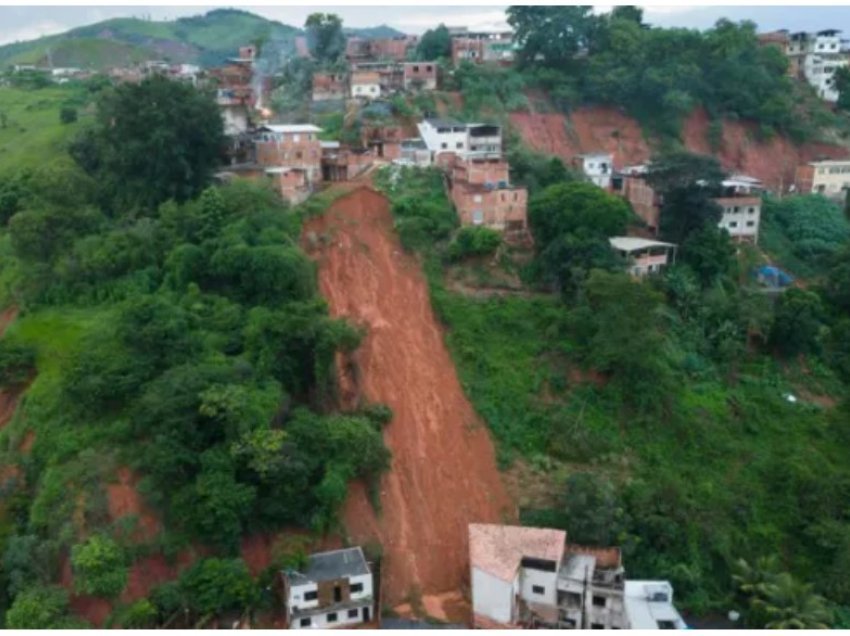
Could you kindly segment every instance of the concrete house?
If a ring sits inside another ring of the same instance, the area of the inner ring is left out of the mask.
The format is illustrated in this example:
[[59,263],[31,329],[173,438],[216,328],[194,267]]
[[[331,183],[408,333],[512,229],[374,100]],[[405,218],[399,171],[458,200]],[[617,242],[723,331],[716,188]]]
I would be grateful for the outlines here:
[[798,190],[802,193],[818,193],[833,198],[839,198],[845,196],[845,192],[850,186],[850,159],[842,160],[828,160],[811,162],[807,165],[798,169],[797,174]]
[[625,588],[625,607],[631,629],[687,629],[687,625],[673,604],[673,589],[668,581],[626,581]]
[[360,546],[311,555],[303,571],[286,571],[282,573],[286,606],[286,616],[290,629],[348,627],[372,621],[375,617],[375,608],[373,576]]
[[640,278],[647,275],[660,272],[675,261],[676,244],[668,243],[636,237],[619,236],[609,238],[610,246],[616,251],[628,262],[627,270],[633,277]]
[[427,147],[431,151],[435,162],[440,155],[449,153],[458,154],[474,152],[500,153],[502,149],[502,138],[500,126],[496,125],[476,123],[466,124],[450,119],[426,119],[417,125],[421,137]]
[[322,129],[310,124],[289,124],[285,125],[267,124],[257,130],[254,145],[256,163],[266,169],[266,173],[273,177],[281,195],[292,203],[303,201],[315,188],[322,179],[322,147],[318,135]]
[[358,70],[351,73],[351,96],[358,99],[369,100],[378,99],[381,95],[380,74],[375,71]]
[[593,549],[568,544],[565,531],[491,524],[469,524],[469,543],[474,626],[488,628],[525,627],[542,627],[566,629],[613,628],[628,628],[624,602],[624,573],[620,560],[619,549]]
[[828,29],[813,33],[799,32],[790,34],[786,47],[786,54],[797,77],[804,79],[814,88],[820,98],[830,102],[836,102],[839,94],[834,85],[834,74],[837,69],[848,65],[848,60],[846,52],[842,50],[842,42],[839,35],[841,31],[833,29]]
[[452,62],[456,66],[465,61],[478,64],[483,63],[506,65],[512,64],[515,58],[518,47],[514,40],[513,33],[509,31],[493,32],[477,32],[461,31],[452,37]]
[[437,86],[437,65],[433,62],[409,62],[403,64],[403,86],[406,91],[423,90],[436,90]]
[[345,99],[348,95],[347,78],[345,74],[341,73],[330,73],[318,72],[313,74],[312,83],[312,101],[316,102],[321,101],[340,101]]
[[578,169],[593,183],[599,187],[605,189],[609,189],[611,185],[611,179],[613,171],[613,154],[604,152],[596,152],[592,153],[578,155],[574,158],[573,165]]
[[713,200],[722,208],[723,212],[719,227],[726,229],[735,242],[757,243],[760,224],[760,217],[762,200],[760,195],[764,190],[762,182],[755,178],[744,175],[733,175],[721,182],[723,190],[723,196]]

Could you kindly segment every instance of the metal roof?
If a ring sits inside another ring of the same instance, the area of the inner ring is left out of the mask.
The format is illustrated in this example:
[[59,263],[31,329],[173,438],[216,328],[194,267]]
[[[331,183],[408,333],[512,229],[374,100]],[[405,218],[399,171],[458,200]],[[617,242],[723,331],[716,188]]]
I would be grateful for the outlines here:
[[654,247],[675,247],[675,244],[646,239],[637,237],[628,237],[621,236],[617,237],[609,237],[609,244],[615,249],[627,252],[631,252]]
[[362,550],[359,546],[350,548],[313,554],[309,556],[307,566],[303,572],[295,572],[287,573],[291,579],[296,580],[300,583],[329,581],[347,577],[370,574],[370,571]]
[[265,124],[258,129],[261,130],[266,130],[271,132],[283,134],[290,133],[318,133],[322,132],[322,129],[312,124]]

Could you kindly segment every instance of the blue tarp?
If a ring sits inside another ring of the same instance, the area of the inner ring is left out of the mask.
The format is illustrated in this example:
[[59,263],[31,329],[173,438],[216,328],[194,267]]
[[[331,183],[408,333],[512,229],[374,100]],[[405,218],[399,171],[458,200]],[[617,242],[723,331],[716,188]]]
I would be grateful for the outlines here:
[[756,271],[757,279],[763,284],[774,287],[784,287],[789,285],[793,282],[794,278],[790,275],[777,267],[769,265],[759,267]]

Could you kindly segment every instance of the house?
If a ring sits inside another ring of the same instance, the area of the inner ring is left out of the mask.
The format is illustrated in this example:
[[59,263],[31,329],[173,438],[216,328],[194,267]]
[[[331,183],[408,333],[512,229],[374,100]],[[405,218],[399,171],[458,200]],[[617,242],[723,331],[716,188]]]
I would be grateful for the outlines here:
[[802,193],[819,193],[829,197],[836,198],[845,196],[845,192],[850,186],[850,159],[842,160],[829,160],[810,162],[807,170],[798,170],[797,179],[801,186],[798,190]]
[[324,629],[341,626],[347,627],[372,621],[375,616],[374,586],[372,573],[360,547],[355,547],[310,555],[306,567],[301,570],[288,570],[283,572],[286,619],[291,629],[302,629],[313,628]]
[[432,156],[430,151],[424,142],[419,138],[408,138],[401,141],[400,157],[392,162],[396,164],[403,165],[425,167],[432,165]]
[[452,36],[452,62],[456,66],[465,61],[473,63],[490,63],[508,65],[514,61],[518,47],[514,40],[513,33],[509,31],[499,32],[473,32],[465,31]]
[[582,171],[585,176],[593,183],[599,187],[605,189],[609,189],[611,185],[611,178],[613,171],[613,154],[604,152],[595,152],[591,153],[578,155],[573,159],[573,166]]
[[403,86],[405,91],[432,90],[436,90],[437,86],[437,65],[433,62],[409,62],[403,64]]
[[[254,147],[256,164],[268,169],[266,173],[272,176],[282,196],[294,203],[300,202],[311,192],[322,179],[322,147],[318,135],[322,129],[310,124],[280,125],[267,124],[258,128],[256,133]],[[301,172],[304,176],[298,176],[296,172]]]
[[527,243],[530,239],[527,222],[527,210],[528,194],[526,188],[511,185],[509,178],[509,166],[500,153],[469,152],[455,157],[448,176],[450,196],[455,207],[462,226],[483,226],[502,232],[506,241],[514,243]]
[[400,62],[405,60],[409,49],[415,46],[418,38],[404,35],[395,37],[369,39],[353,36],[348,38],[346,42],[346,59],[351,63],[367,61],[391,61]]
[[621,170],[612,173],[611,182],[612,191],[624,197],[631,205],[634,211],[644,222],[648,231],[653,235],[657,235],[660,221],[660,197],[646,181],[647,166],[643,165],[627,166]]
[[610,246],[628,261],[627,271],[634,277],[641,277],[654,273],[660,272],[675,261],[676,244],[668,243],[636,237],[620,236],[609,238]]
[[374,163],[375,155],[374,150],[370,148],[356,149],[342,147],[338,141],[321,141],[322,151],[322,158],[321,163],[323,179],[327,181],[345,181],[353,179],[365,171]]
[[842,42],[839,35],[841,31],[833,29],[827,29],[814,33],[799,32],[790,34],[787,42],[786,51],[793,73],[798,77],[806,80],[825,101],[836,102],[838,98],[838,92],[835,88],[834,81],[834,74],[837,69],[848,65],[847,53],[842,50]]
[[380,125],[364,123],[361,126],[361,141],[364,146],[373,150],[376,157],[392,160],[401,158],[402,154],[402,143],[404,138],[402,126],[396,125]]
[[721,182],[724,196],[713,199],[723,210],[719,227],[726,229],[735,242],[757,243],[760,224],[760,217],[762,201],[760,195],[764,188],[760,180],[744,175],[733,175]]
[[398,92],[404,88],[403,69],[402,64],[392,61],[363,61],[359,62],[353,62],[350,67],[352,72],[370,72],[377,73],[378,77],[378,84],[380,88],[380,94],[384,96]]
[[352,72],[351,79],[351,97],[367,100],[378,99],[381,95],[380,77],[378,72],[372,71],[357,70]]
[[500,153],[502,149],[502,142],[501,127],[497,125],[475,123],[471,124],[466,124],[450,119],[427,119],[417,125],[422,139],[436,161],[440,155],[448,153],[461,154],[468,152],[477,152]]
[[565,629],[612,628],[629,628],[624,606],[624,573],[618,548],[589,548],[568,544],[566,532],[552,529],[485,524],[469,524],[469,538],[473,623],[476,627],[544,627]]
[[673,604],[673,589],[668,581],[625,581],[625,604],[628,621],[631,629],[649,630],[654,629],[688,629],[687,625]]
[[313,74],[312,83],[312,101],[316,102],[321,101],[340,101],[346,99],[348,93],[347,86],[347,78],[345,74],[341,73],[329,73],[317,72]]

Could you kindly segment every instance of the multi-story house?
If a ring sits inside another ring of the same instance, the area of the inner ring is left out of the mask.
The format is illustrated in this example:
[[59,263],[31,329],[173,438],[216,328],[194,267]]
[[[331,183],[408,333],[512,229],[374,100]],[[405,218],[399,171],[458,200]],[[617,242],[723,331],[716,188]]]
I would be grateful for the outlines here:
[[764,189],[762,183],[757,179],[743,175],[733,175],[722,182],[723,196],[713,199],[722,208],[722,216],[718,226],[726,230],[735,242],[757,243],[760,225],[760,216],[762,200],[760,196]]
[[688,628],[672,604],[672,587],[666,582],[639,581],[634,583],[626,581],[619,548],[591,548],[568,543],[566,533],[560,530],[487,524],[469,524],[469,538],[473,623],[474,627],[491,628],[629,629]]
[[827,160],[811,162],[805,166],[798,167],[797,176],[797,190],[803,193],[818,193],[833,198],[838,198],[846,196],[846,192],[850,187],[850,158],[841,160]]
[[293,203],[298,203],[311,193],[322,179],[322,146],[318,136],[322,129],[310,124],[298,124],[280,125],[266,124],[257,130],[254,145],[256,163],[273,176],[282,196]]
[[426,119],[417,125],[422,139],[431,152],[435,162],[441,154],[453,153],[457,155],[472,152],[500,153],[502,149],[502,141],[501,128],[497,125],[475,123],[467,124],[449,119]]
[[613,154],[605,152],[596,152],[578,155],[573,160],[574,167],[580,170],[589,180],[600,188],[607,189],[611,187],[611,179],[613,171]]
[[362,70],[358,70],[351,73],[351,96],[358,99],[369,100],[378,99],[381,95],[381,90],[380,77],[379,72]]
[[406,91],[423,90],[435,90],[437,87],[437,65],[433,62],[408,62],[403,64],[403,86]]
[[833,29],[828,29],[813,33],[798,32],[790,34],[787,41],[786,52],[793,72],[799,77],[806,80],[815,90],[820,98],[830,102],[835,102],[838,98],[838,92],[835,87],[834,76],[837,69],[848,65],[847,53],[842,50],[842,42],[839,36],[840,31]]
[[287,621],[291,629],[324,629],[342,626],[348,627],[372,621],[375,617],[374,585],[372,573],[360,547],[356,547],[309,555],[306,567],[301,570],[288,570],[282,573],[283,579]]
[[627,270],[633,277],[638,278],[663,271],[667,266],[675,262],[676,244],[669,243],[637,237],[627,236],[609,237],[610,246],[627,262]]
[[347,75],[342,73],[317,72],[313,74],[312,83],[312,101],[340,101],[346,99],[348,93],[347,86]]
[[500,153],[470,152],[455,157],[448,178],[450,196],[454,204],[462,226],[483,226],[502,232],[507,242],[518,243],[528,242],[527,209],[528,194],[526,188],[512,185],[509,178],[509,166]]
[[477,33],[465,31],[452,37],[452,62],[456,66],[465,61],[476,63],[492,63],[504,65],[508,65],[513,63],[518,48],[514,39],[512,32],[481,32]]

